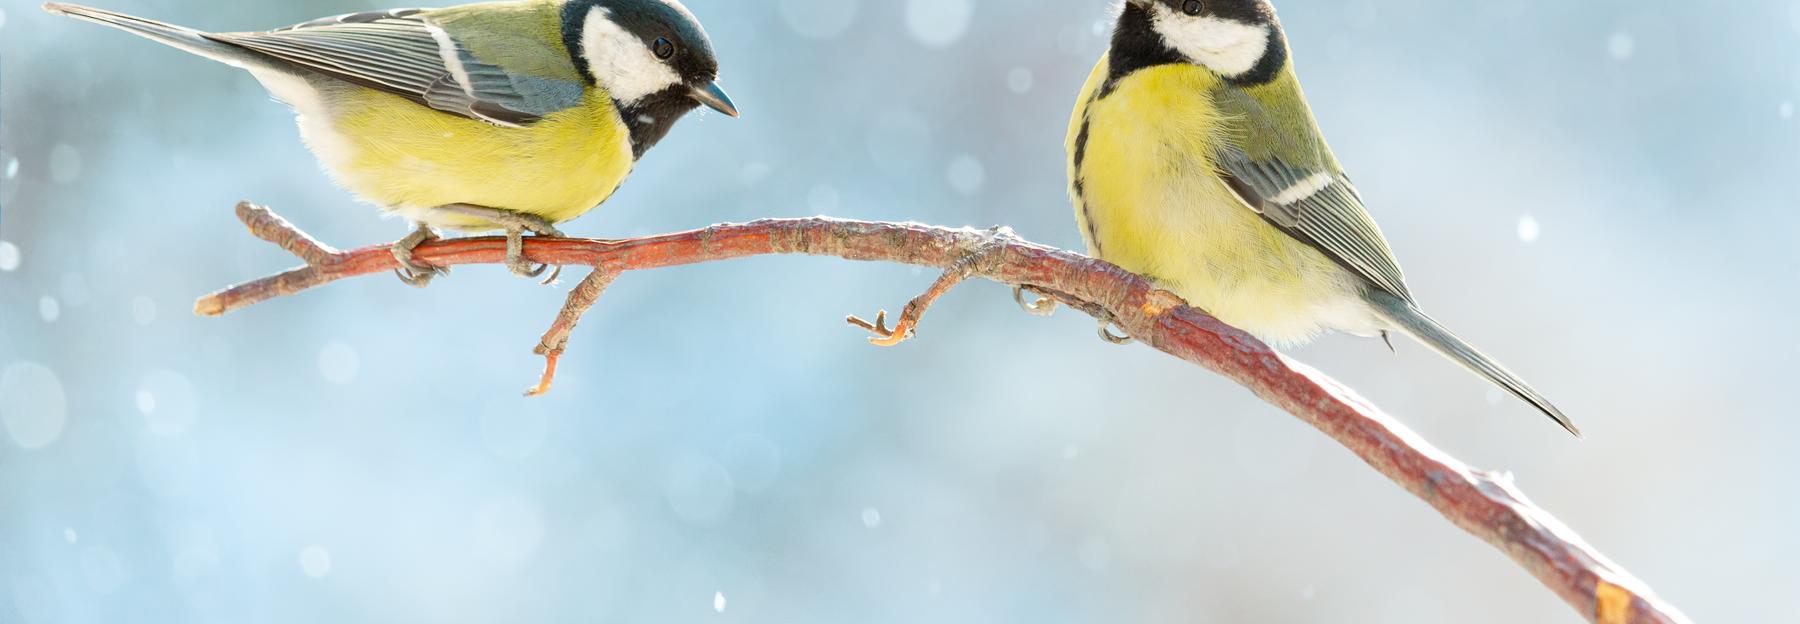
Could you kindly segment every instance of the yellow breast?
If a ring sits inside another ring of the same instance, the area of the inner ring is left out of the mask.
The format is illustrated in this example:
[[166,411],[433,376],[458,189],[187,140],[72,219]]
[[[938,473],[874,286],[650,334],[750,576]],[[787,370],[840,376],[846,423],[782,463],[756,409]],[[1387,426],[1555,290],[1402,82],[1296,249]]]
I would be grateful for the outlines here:
[[[558,222],[575,218],[603,202],[616,190],[634,166],[629,133],[604,91],[589,90],[583,105],[551,115],[527,128],[509,128],[439,112],[386,93],[345,85],[323,95],[324,111],[300,111],[303,138],[338,182],[370,202],[412,216],[435,206],[461,203],[524,212]],[[436,226],[477,229],[488,226],[475,219],[439,214],[427,220]]]
[[1104,58],[1089,81],[1073,119],[1069,139],[1071,191],[1090,254],[1147,277],[1226,322],[1270,340],[1286,343],[1303,341],[1323,331],[1361,321],[1341,322],[1339,317],[1363,315],[1349,294],[1356,282],[1321,253],[1277,229],[1244,204],[1224,185],[1212,156],[1228,134],[1230,119],[1223,118],[1207,96],[1218,80],[1207,70],[1185,64],[1142,69],[1121,80],[1104,98],[1095,98],[1108,73]]

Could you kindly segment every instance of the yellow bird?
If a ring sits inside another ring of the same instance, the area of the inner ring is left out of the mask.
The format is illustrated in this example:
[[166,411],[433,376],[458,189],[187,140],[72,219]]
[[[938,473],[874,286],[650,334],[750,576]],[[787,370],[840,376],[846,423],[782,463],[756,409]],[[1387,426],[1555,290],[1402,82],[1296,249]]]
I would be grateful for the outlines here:
[[414,262],[412,250],[444,228],[467,231],[506,230],[509,241],[508,267],[523,276],[540,276],[546,267],[532,268],[522,257],[522,234],[557,235],[554,224],[578,217],[605,201],[617,190],[644,152],[661,140],[680,117],[703,104],[734,118],[738,111],[717,83],[718,65],[710,40],[692,13],[676,0],[518,0],[433,9],[403,9],[348,14],[263,32],[210,33],[94,8],[56,3],[43,5],[47,11],[110,26],[246,70],[297,113],[302,140],[337,182],[366,200],[416,223],[418,228],[394,247],[404,281],[421,287],[445,269]]
[[1386,241],[1365,209],[1361,197],[1323,139],[1299,85],[1283,30],[1268,0],[1127,0],[1117,21],[1110,47],[1087,80],[1072,118],[1067,141],[1071,195],[1090,255],[1140,274],[1230,324],[1276,343],[1299,343],[1329,330],[1385,338],[1391,330],[1407,333],[1439,353],[1522,398],[1577,436],[1579,431],[1562,412],[1510,371],[1421,312]]

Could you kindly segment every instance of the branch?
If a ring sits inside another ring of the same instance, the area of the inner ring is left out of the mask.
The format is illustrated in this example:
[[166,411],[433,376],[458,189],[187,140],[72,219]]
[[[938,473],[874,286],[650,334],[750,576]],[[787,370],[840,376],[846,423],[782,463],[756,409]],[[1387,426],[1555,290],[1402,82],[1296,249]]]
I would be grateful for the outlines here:
[[[530,237],[524,255],[537,264],[593,266],[595,273],[582,282],[536,350],[547,357],[544,380],[535,391],[546,391],[577,319],[592,306],[615,277],[626,272],[774,254],[802,254],[933,267],[946,271],[929,292],[910,303],[893,330],[885,326],[885,313],[870,328],[877,344],[896,344],[912,334],[930,303],[960,282],[973,276],[1025,288],[1112,323],[1147,345],[1227,377],[1328,435],[1395,483],[1422,499],[1454,524],[1504,552],[1590,621],[1604,623],[1677,623],[1688,619],[1546,512],[1532,504],[1506,475],[1475,470],[1456,460],[1336,382],[1121,269],[1098,260],[1021,240],[1003,228],[985,231],[813,217],[721,225],[693,231],[615,241]],[[308,265],[202,297],[194,306],[197,314],[215,316],[350,277],[388,272],[397,266],[386,245],[341,252],[318,243],[266,208],[240,203],[237,213],[255,235],[300,256]],[[437,240],[417,247],[416,258],[431,265],[499,264],[505,260],[505,240],[498,237]]]

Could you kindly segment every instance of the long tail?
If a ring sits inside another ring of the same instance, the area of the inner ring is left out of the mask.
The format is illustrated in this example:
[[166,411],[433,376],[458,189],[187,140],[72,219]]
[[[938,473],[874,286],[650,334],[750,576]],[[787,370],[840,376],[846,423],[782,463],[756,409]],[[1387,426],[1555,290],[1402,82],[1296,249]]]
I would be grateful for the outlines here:
[[204,32],[162,22],[84,6],[51,2],[43,5],[43,9],[50,13],[63,15],[120,29],[194,54],[245,69],[280,68],[265,57],[242,48],[208,38]]
[[1366,298],[1375,311],[1398,328],[1437,352],[1531,404],[1577,437],[1581,437],[1579,430],[1560,410],[1505,367],[1450,331],[1406,301],[1385,292],[1377,291],[1369,294]]

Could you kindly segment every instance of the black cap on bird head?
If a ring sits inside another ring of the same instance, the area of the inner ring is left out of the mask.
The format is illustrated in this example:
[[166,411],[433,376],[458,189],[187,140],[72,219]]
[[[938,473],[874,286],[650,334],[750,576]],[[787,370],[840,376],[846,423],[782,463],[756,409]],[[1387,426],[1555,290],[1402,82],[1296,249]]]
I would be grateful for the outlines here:
[[1263,84],[1272,80],[1282,71],[1288,61],[1286,41],[1272,5],[1266,0],[1127,0],[1114,33],[1111,55],[1115,78],[1145,67],[1175,63],[1187,63],[1201,66],[1240,86]]
[[701,104],[735,118],[739,110],[716,82],[720,69],[709,37],[694,15],[677,0],[569,0],[562,9],[562,36],[576,66],[587,80],[606,90],[618,104],[622,116],[632,132],[635,151],[640,155],[666,134],[677,119]]

